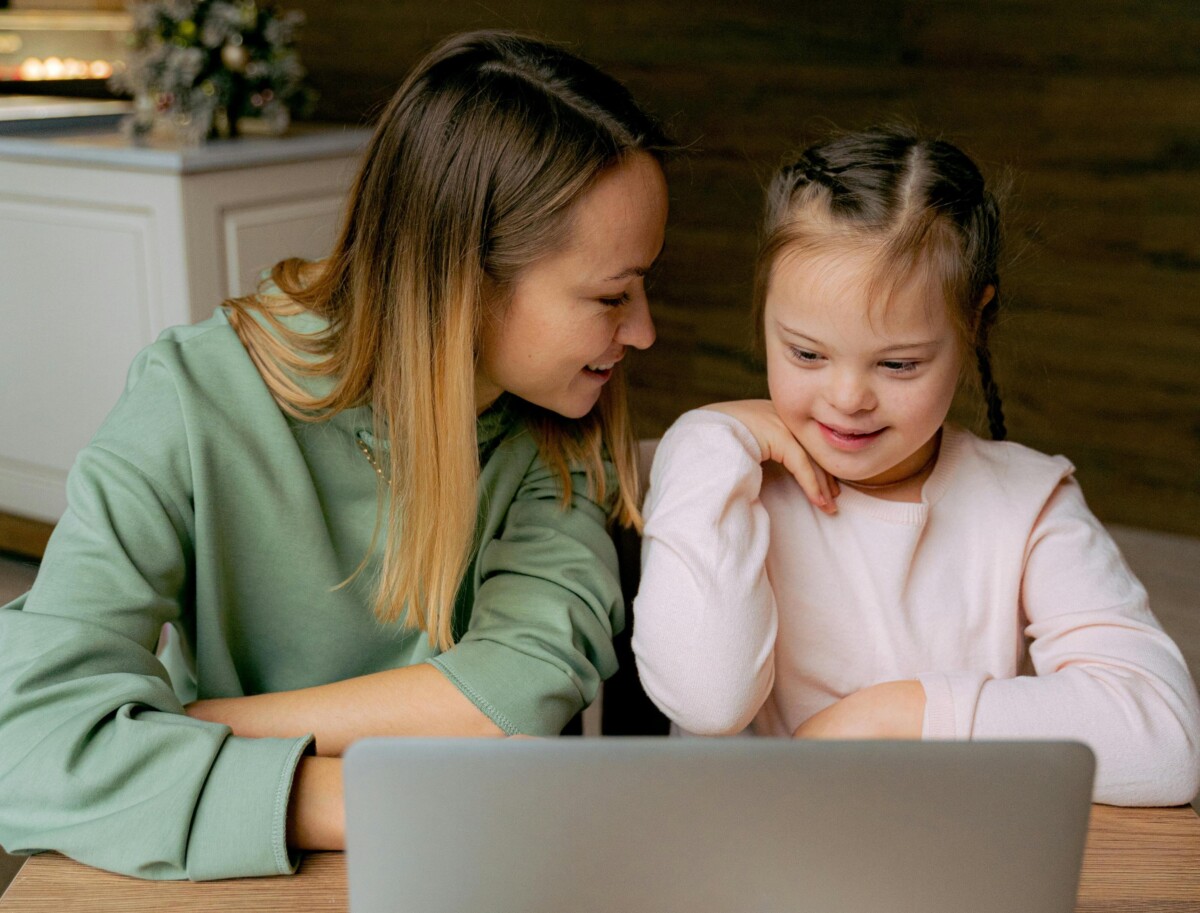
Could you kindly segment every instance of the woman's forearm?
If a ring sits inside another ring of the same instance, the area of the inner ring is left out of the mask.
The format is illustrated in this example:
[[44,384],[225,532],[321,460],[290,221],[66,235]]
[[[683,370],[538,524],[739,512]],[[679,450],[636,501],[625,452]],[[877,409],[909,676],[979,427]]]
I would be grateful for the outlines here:
[[308,688],[239,698],[214,699],[194,702],[187,707],[188,716],[231,726],[235,735],[249,737],[293,737],[313,732],[319,756],[339,757],[354,740],[369,736],[501,736],[506,734],[454,686],[438,669],[425,663]]
[[287,823],[287,843],[293,848],[299,850],[343,850],[345,843],[344,797],[341,760],[333,758],[307,757],[301,759],[296,772],[289,804]]

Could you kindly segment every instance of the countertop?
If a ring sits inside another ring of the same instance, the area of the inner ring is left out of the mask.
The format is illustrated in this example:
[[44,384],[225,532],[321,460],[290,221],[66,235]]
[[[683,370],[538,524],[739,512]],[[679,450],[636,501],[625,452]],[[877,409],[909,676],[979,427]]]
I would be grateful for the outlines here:
[[28,132],[10,132],[0,135],[0,161],[35,162],[154,173],[191,174],[354,155],[364,150],[371,130],[340,125],[297,123],[282,137],[247,132],[235,139],[215,140],[196,147],[186,147],[174,141],[156,137],[143,142],[134,143],[113,126],[102,128],[84,126],[51,130],[31,128]]

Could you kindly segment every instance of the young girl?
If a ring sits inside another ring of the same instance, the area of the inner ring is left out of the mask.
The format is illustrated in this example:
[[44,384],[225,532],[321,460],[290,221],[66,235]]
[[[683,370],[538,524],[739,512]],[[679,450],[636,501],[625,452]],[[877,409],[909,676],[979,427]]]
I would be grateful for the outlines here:
[[[707,734],[754,733],[805,738],[1070,738],[1088,743],[1098,759],[1095,799],[1113,804],[1175,804],[1192,799],[1200,781],[1200,718],[1196,690],[1180,654],[1147,608],[1146,594],[1085,502],[1068,461],[1007,442],[987,341],[999,307],[999,212],[974,163],[949,143],[880,131],[850,135],[813,147],[775,177],[769,189],[765,233],[757,270],[755,317],[765,348],[771,400],[723,403],[685,414],[666,434],[657,451],[646,508],[642,583],[635,605],[633,646],[645,690],[680,729]],[[994,441],[984,441],[945,420],[967,361],[977,363]]]
[[[455,735],[554,734],[594,697],[600,680],[616,669],[611,637],[624,620],[609,522],[636,519],[634,459],[618,364],[629,350],[654,341],[643,279],[662,246],[667,204],[660,160],[668,141],[617,82],[562,50],[508,33],[479,33],[451,38],[417,66],[381,117],[353,189],[341,237],[326,262],[282,262],[261,294],[234,302],[207,323],[169,331],[137,359],[121,402],[72,469],[68,502],[32,591],[0,612],[0,842],[10,853],[52,848],[94,865],[145,877],[206,879],[291,872],[297,849],[342,846],[341,752],[355,738],[371,734]],[[175,633],[167,655],[155,655],[164,624]]]

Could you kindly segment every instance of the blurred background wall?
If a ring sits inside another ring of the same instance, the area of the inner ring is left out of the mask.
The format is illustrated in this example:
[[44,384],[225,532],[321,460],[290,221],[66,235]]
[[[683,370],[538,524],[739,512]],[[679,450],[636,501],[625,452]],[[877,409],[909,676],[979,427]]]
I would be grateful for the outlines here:
[[[1011,259],[1003,276],[1007,302],[994,345],[1012,439],[1072,458],[1091,505],[1104,520],[1200,536],[1200,5],[1193,0],[959,0],[858,0],[843,3],[754,0],[407,0],[284,0],[309,16],[300,50],[320,93],[319,119],[368,122],[417,58],[444,34],[468,28],[509,26],[563,41],[625,81],[691,151],[671,168],[672,212],[665,253],[652,290],[660,341],[629,363],[639,432],[656,436],[684,409],[721,399],[763,394],[762,372],[751,354],[747,309],[761,187],[782,156],[834,125],[849,129],[899,117],[963,145],[994,178],[1012,177],[1013,195],[1007,211]],[[978,398],[966,394],[955,411],[959,419],[980,429]]]

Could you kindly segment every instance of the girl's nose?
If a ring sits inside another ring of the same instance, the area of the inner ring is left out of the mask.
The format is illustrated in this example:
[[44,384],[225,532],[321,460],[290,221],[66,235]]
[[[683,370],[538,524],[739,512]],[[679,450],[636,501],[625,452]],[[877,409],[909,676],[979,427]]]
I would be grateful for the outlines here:
[[834,373],[826,392],[827,401],[841,413],[848,415],[875,408],[876,401],[868,380],[861,372],[847,370]]
[[656,338],[656,331],[650,314],[648,298],[644,293],[625,306],[625,313],[616,333],[616,342],[639,349],[646,349],[652,345]]

